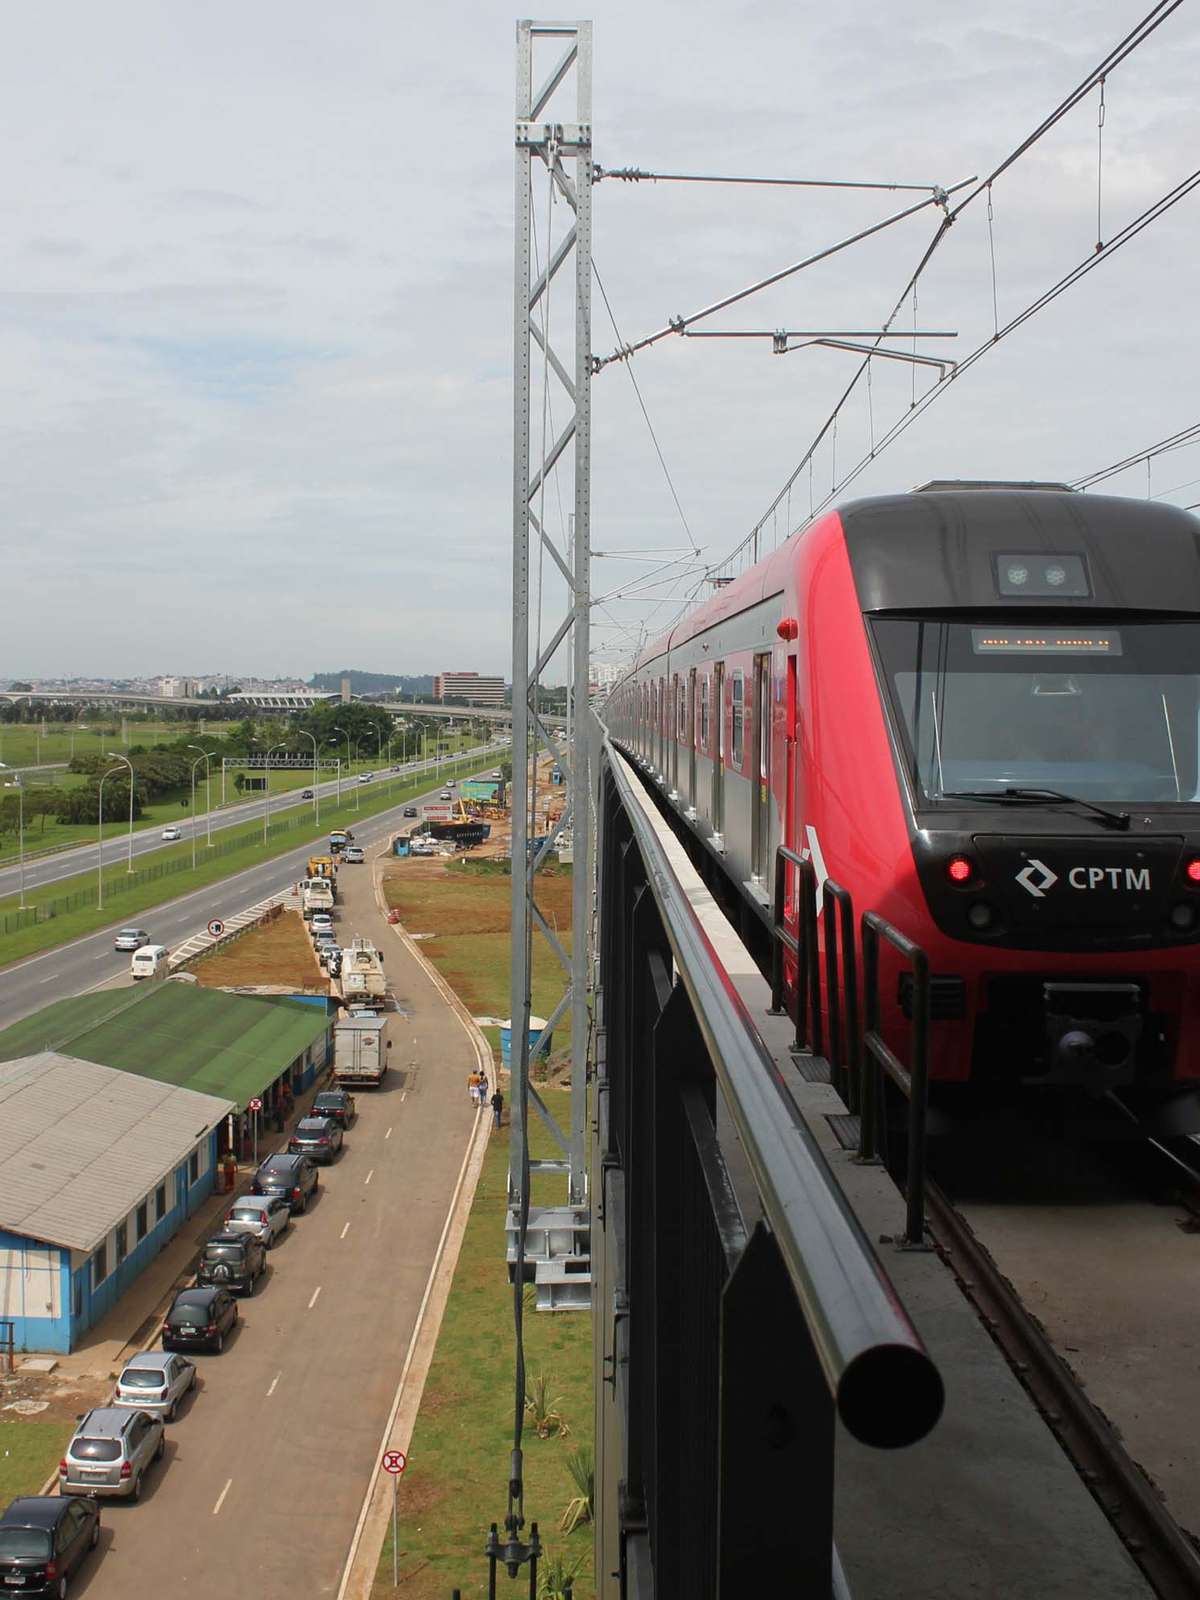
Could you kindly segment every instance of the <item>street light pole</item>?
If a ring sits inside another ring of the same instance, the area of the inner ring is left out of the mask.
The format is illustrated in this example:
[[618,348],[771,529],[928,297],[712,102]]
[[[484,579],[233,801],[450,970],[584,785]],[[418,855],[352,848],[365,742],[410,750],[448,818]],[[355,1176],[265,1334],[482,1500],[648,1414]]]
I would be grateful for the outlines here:
[[107,778],[118,773],[122,769],[118,766],[110,769],[100,777],[98,792],[98,890],[97,909],[103,909],[103,785]]
[[266,753],[265,780],[264,831],[264,846],[268,844],[269,826],[270,780],[270,756],[276,751],[286,747],[287,741],[283,741],[267,749]]
[[26,910],[23,849],[23,782],[19,772],[11,782],[5,784],[5,788],[16,788],[18,792],[19,814],[19,859],[20,891],[19,910]]
[[[196,780],[196,769],[202,760],[207,764],[208,757],[206,752],[202,751],[191,764],[191,861],[192,869],[195,870],[196,864],[195,792]],[[188,749],[197,749],[200,747],[188,745]]]
[[316,826],[320,827],[320,815],[319,806],[320,802],[319,787],[318,752],[317,740],[315,735],[302,729],[297,729],[299,734],[310,739],[313,745],[313,786],[315,817]]
[[[216,752],[205,752],[200,745],[188,744],[187,749],[198,751],[204,757],[206,768],[206,825],[207,847],[212,848],[211,828],[212,822],[211,789],[211,775],[210,758]],[[194,809],[195,803],[194,770],[193,770],[192,815],[192,828],[194,837],[195,821]],[[195,865],[194,856],[195,852],[193,847],[193,866]]]
[[127,871],[133,873],[132,858],[135,774],[131,760],[127,757],[114,752],[107,752],[110,758],[121,762],[128,767],[130,784]]
[[[353,759],[351,753],[351,734],[339,725],[334,725],[334,732],[343,734],[346,738],[347,748],[347,763],[349,776],[353,777]],[[354,790],[355,796],[355,810],[359,810],[357,785]]]

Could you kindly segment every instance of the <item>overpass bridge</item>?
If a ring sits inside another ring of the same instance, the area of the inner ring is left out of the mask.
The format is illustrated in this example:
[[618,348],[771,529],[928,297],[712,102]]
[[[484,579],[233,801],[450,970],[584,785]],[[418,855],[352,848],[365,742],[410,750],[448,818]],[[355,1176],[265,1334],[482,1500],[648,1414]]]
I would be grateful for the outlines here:
[[[219,701],[197,697],[175,697],[126,691],[73,690],[44,692],[0,690],[0,699],[13,703],[43,701],[62,704],[141,708],[185,709],[201,715],[218,707],[236,706],[239,710],[296,713],[324,704],[340,703],[337,694],[251,691]],[[423,716],[442,719],[483,721],[502,727],[511,727],[512,713],[508,707],[431,704],[398,701],[366,696],[353,696],[354,703],[376,706],[398,714]],[[567,724],[562,714],[542,713],[541,719],[547,727],[562,728]]]

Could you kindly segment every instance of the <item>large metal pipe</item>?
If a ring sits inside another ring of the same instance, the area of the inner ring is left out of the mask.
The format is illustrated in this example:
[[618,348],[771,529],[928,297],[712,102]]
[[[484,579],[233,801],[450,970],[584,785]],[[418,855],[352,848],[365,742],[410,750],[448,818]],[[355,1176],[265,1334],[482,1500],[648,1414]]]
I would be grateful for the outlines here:
[[842,1421],[854,1437],[874,1447],[897,1447],[917,1442],[935,1425],[945,1401],[942,1380],[814,1139],[793,1102],[743,1002],[720,963],[650,821],[648,802],[622,757],[605,738],[604,753],[631,824],[680,978],[688,993],[718,1083],[752,1171],[753,1178]]

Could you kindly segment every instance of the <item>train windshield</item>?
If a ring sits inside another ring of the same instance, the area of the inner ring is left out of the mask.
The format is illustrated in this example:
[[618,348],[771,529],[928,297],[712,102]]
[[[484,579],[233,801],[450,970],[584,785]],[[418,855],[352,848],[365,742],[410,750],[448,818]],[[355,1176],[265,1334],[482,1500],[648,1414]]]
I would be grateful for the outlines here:
[[930,802],[951,791],[998,791],[1008,787],[1054,789],[1083,799],[1134,804],[1189,804],[1200,800],[1200,622],[1123,619],[1113,626],[1052,619],[1043,614],[1014,620],[875,617],[870,619],[916,794]]

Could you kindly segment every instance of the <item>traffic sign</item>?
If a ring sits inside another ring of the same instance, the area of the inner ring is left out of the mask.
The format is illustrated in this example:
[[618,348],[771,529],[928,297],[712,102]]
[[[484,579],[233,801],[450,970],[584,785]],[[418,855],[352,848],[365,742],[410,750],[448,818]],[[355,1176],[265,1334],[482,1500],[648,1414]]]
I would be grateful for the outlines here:
[[207,930],[211,936],[215,938],[220,936],[224,931],[224,922],[218,919],[212,919],[207,926]]
[[385,1451],[382,1461],[383,1470],[395,1476],[402,1474],[407,1464],[407,1459],[404,1452],[396,1450]]
[[248,1109],[252,1112],[260,1112],[263,1108],[263,1103],[260,1097],[254,1097],[248,1101]]

